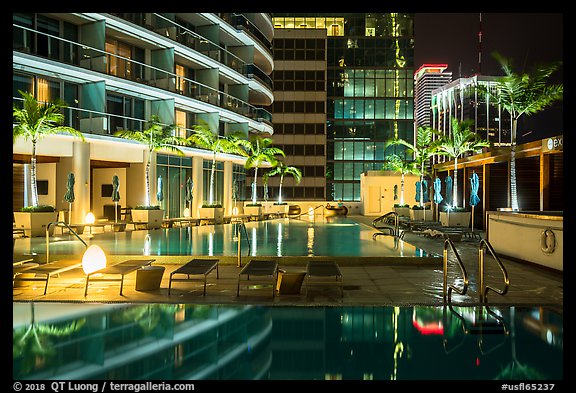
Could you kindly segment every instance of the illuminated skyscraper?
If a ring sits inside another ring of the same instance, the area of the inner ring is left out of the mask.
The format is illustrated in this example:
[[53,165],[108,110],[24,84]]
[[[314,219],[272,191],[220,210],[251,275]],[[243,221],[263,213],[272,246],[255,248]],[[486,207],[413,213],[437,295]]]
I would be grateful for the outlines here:
[[449,66],[446,64],[424,64],[414,73],[415,90],[414,94],[415,100],[415,124],[416,128],[423,126],[431,126],[431,99],[432,91],[452,81],[452,73],[444,70]]
[[[411,159],[401,145],[384,149],[385,141],[394,138],[400,138],[412,143],[414,139],[414,78],[414,14],[387,13],[383,14],[273,14],[274,30],[286,29],[286,33],[282,37],[283,49],[274,44],[274,58],[276,70],[280,70],[280,61],[284,62],[283,66],[283,88],[287,91],[286,69],[305,70],[305,63],[313,56],[315,62],[322,61],[318,56],[324,49],[316,46],[316,53],[308,48],[305,41],[295,40],[287,45],[286,34],[295,34],[302,29],[322,30],[326,37],[325,65],[326,94],[317,89],[317,79],[313,80],[314,86],[308,84],[308,79],[298,80],[294,72],[294,94],[315,94],[316,100],[325,95],[326,125],[325,150],[315,148],[313,154],[326,160],[325,178],[319,179],[325,187],[325,200],[360,201],[360,174],[368,170],[381,169],[386,156],[393,152]],[[279,114],[283,114],[282,126],[285,130],[288,123],[285,107],[280,108],[281,101],[275,76],[275,104],[272,110],[274,126]],[[294,125],[310,123],[303,118],[310,112],[294,113],[293,120]],[[315,144],[325,140],[314,126]],[[305,136],[312,131],[312,126],[304,127]],[[322,67],[315,63],[315,78]],[[290,102],[290,97],[284,94],[284,102]],[[275,141],[280,134],[275,126]],[[306,159],[310,160],[309,152],[304,152]],[[285,147],[288,139],[284,138]],[[280,50],[282,58],[278,57]]]

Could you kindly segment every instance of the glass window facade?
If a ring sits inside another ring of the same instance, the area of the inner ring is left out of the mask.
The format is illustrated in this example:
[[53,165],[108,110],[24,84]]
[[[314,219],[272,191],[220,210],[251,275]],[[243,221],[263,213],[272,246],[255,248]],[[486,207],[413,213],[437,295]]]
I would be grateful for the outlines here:
[[[162,154],[158,154],[156,171],[158,176],[162,176],[163,184],[163,193],[164,199],[160,203],[161,208],[164,209],[168,217],[184,217],[183,211],[186,207],[185,194],[185,187],[187,179],[192,177],[192,158],[168,155]],[[152,190],[156,189],[157,180],[152,182]]]
[[[275,14],[273,19],[275,28],[290,28],[327,29],[326,66],[326,131],[327,135],[326,154],[326,200],[360,201],[360,176],[363,171],[381,169],[387,156],[394,153],[408,159],[412,158],[401,145],[384,149],[386,141],[393,138],[402,138],[410,143],[414,143],[414,35],[413,14],[390,13],[346,14],[336,15],[320,14],[304,15]],[[273,75],[284,84],[293,82],[295,86],[300,80],[298,74],[285,72]],[[297,51],[296,44],[283,39],[282,46]],[[286,112],[285,102],[280,102],[277,109]],[[285,123],[281,129],[285,134],[291,132]],[[343,23],[335,22],[341,18]],[[333,24],[338,25],[331,30]],[[305,73],[303,81],[307,81]]]

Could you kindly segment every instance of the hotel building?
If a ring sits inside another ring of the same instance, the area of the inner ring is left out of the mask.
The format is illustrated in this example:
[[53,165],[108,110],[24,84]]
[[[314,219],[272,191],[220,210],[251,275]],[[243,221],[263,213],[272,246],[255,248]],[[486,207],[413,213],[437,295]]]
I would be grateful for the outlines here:
[[420,127],[431,127],[431,96],[433,91],[452,81],[452,72],[444,72],[448,66],[447,64],[424,64],[414,73],[414,84],[415,88],[414,92],[415,112],[415,126],[416,130]]
[[[152,116],[158,116],[164,125],[177,125],[175,135],[188,138],[194,125],[205,121],[214,132],[222,136],[239,131],[245,134],[273,134],[271,114],[263,108],[273,102],[272,80],[273,62],[271,46],[274,31],[269,13],[13,13],[13,102],[18,105],[22,100],[18,90],[31,92],[40,102],[60,98],[66,102],[65,124],[83,132],[85,142],[67,135],[48,136],[37,143],[37,176],[40,186],[39,202],[63,210],[69,209],[64,199],[68,172],[75,174],[76,184],[72,222],[82,222],[85,214],[91,210],[96,216],[104,216],[104,207],[112,203],[103,191],[116,174],[120,182],[120,206],[144,205],[146,165],[149,157],[146,145],[114,136],[117,130],[145,130]],[[161,150],[152,152],[150,174],[152,204],[158,202],[169,217],[181,217],[185,206],[185,182],[190,177],[194,183],[191,216],[196,217],[198,209],[207,198],[212,152],[202,149],[183,147],[184,156]],[[217,154],[216,199],[231,213],[233,180],[239,185],[239,200],[246,197],[246,172],[243,157],[227,154]],[[21,138],[13,143],[13,170],[14,176],[13,207],[15,211],[29,204],[29,191],[25,185],[30,174],[31,142]],[[156,201],[156,180],[159,176],[163,177],[163,201]]]

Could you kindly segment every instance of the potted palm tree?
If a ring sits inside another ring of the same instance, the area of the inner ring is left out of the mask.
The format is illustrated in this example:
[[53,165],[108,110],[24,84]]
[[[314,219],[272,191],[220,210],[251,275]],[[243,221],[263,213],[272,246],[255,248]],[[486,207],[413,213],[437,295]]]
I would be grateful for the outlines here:
[[212,131],[206,122],[202,121],[198,125],[194,126],[192,135],[188,139],[188,144],[212,151],[212,158],[208,201],[205,201],[199,210],[199,218],[213,219],[215,223],[223,223],[224,209],[221,202],[215,201],[214,189],[215,185],[215,180],[216,158],[218,153],[224,153],[243,154],[244,152],[237,142],[241,137],[241,133],[232,134],[225,137],[221,137]]
[[410,216],[410,209],[409,205],[405,203],[404,194],[405,175],[414,174],[418,174],[417,168],[415,162],[411,161],[405,160],[396,154],[391,154],[388,158],[383,166],[382,170],[391,170],[396,172],[400,172],[401,176],[400,191],[400,199],[398,204],[394,204],[394,210],[398,215],[407,217]]
[[440,220],[443,226],[459,226],[468,227],[470,224],[471,213],[464,208],[460,208],[458,204],[458,158],[468,152],[473,152],[482,148],[490,145],[488,141],[480,138],[476,133],[472,132],[470,128],[472,124],[472,120],[467,120],[460,122],[455,118],[451,118],[451,132],[448,136],[444,136],[441,140],[439,147],[439,154],[450,156],[454,161],[454,170],[452,206],[448,206],[448,211],[444,212],[440,212]]
[[150,195],[150,169],[153,152],[163,149],[173,152],[179,155],[184,155],[182,150],[177,146],[186,144],[186,139],[173,135],[174,126],[161,124],[159,116],[153,115],[148,123],[148,128],[142,131],[136,130],[120,130],[114,133],[117,136],[123,138],[137,141],[147,146],[148,153],[148,157],[146,165],[145,178],[146,192],[144,204],[135,206],[132,210],[132,218],[134,222],[143,222],[147,223],[149,229],[154,229],[161,228],[164,212],[159,205],[152,205]]
[[71,127],[61,125],[65,119],[62,109],[66,106],[62,100],[56,99],[49,102],[39,102],[32,94],[19,90],[23,100],[22,106],[16,103],[13,106],[13,144],[20,138],[31,141],[32,145],[31,160],[31,175],[30,182],[32,199],[30,206],[26,206],[19,212],[14,212],[15,227],[23,229],[25,236],[44,236],[47,224],[57,220],[57,213],[53,206],[39,204],[37,185],[37,160],[36,156],[37,144],[44,136],[62,133],[67,133],[84,140],[83,134]]
[[[396,145],[402,145],[406,147],[408,152],[414,153],[414,173],[420,176],[420,184],[423,185],[426,172],[425,166],[432,156],[437,154],[442,133],[429,127],[424,127],[419,127],[417,132],[416,143],[412,144],[402,139],[393,139],[386,142],[386,147]],[[410,211],[410,217],[414,220],[432,220],[432,213],[431,209],[426,209],[425,202],[424,188],[421,185],[419,195],[416,199],[420,204],[414,205]],[[434,135],[436,135],[437,139],[433,139]]]
[[561,62],[538,65],[532,72],[519,74],[513,71],[510,61],[496,52],[492,55],[500,64],[505,75],[497,79],[495,84],[491,86],[479,86],[479,90],[484,93],[492,104],[499,106],[510,114],[512,123],[509,173],[510,185],[510,198],[512,210],[519,210],[517,193],[515,148],[517,144],[517,128],[518,120],[524,115],[528,116],[542,111],[555,102],[563,99],[563,84],[548,84],[547,82],[551,75],[561,66]]
[[280,180],[278,194],[278,201],[272,206],[271,212],[282,215],[288,215],[288,204],[282,200],[282,189],[284,177],[287,175],[291,175],[294,179],[297,185],[301,181],[302,177],[301,171],[297,168],[293,166],[288,166],[282,161],[278,159],[277,165],[267,172],[263,176],[265,182],[267,182],[268,178],[273,176],[280,175]]
[[274,168],[278,163],[278,159],[274,156],[279,155],[285,157],[285,153],[279,148],[271,146],[274,141],[270,138],[254,135],[248,140],[239,140],[239,143],[245,150],[243,154],[247,157],[245,164],[245,169],[250,169],[254,168],[254,180],[251,187],[252,187],[251,204],[246,204],[244,209],[245,213],[261,216],[262,214],[262,205],[257,202],[257,180],[258,170],[264,163],[268,163]]

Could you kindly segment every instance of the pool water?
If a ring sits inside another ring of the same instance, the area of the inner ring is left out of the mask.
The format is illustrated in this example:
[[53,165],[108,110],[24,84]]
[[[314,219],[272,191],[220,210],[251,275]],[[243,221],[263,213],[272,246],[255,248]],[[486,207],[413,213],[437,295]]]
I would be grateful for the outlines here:
[[13,379],[18,380],[28,379],[91,380],[288,380],[319,380],[332,379],[355,380],[489,380],[495,379],[558,380],[563,379],[563,315],[542,307],[460,307],[424,306],[402,307],[278,307],[175,304],[168,305],[13,303]]
[[[282,219],[249,222],[245,223],[246,230],[240,230],[240,243],[242,256],[300,256],[409,257],[415,258],[430,256],[426,251],[390,236],[378,236],[376,240],[371,237],[377,230],[346,217],[339,217],[328,220],[317,219],[312,221],[306,220]],[[238,224],[224,224],[190,227],[159,229],[147,231],[109,232],[96,235],[86,243],[100,245],[107,253],[117,255],[174,255],[235,256],[238,252]],[[81,254],[85,248],[83,244],[73,237],[66,235],[53,237],[50,243],[50,254]],[[44,237],[15,239],[14,244],[14,252],[24,254],[31,253],[46,254],[46,242]]]

